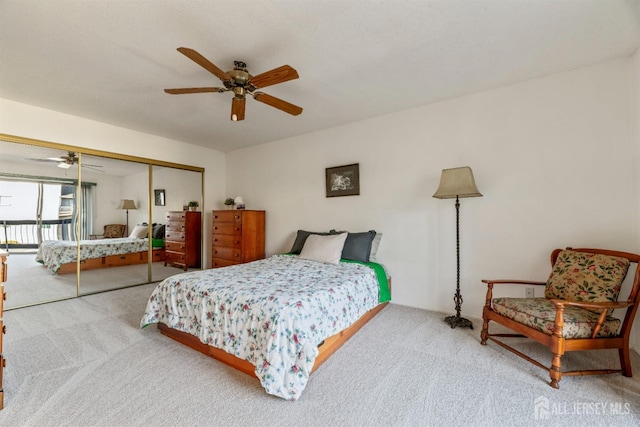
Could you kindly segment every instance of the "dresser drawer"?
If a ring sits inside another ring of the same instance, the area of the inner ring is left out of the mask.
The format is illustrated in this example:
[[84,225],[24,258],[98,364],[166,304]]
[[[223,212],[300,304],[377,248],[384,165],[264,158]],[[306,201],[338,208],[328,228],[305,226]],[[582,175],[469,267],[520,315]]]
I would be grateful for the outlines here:
[[168,241],[180,242],[184,242],[185,240],[185,232],[170,231],[166,231],[165,236],[165,243]]
[[235,261],[217,258],[212,258],[212,268],[217,268],[240,264],[240,262],[239,261]]
[[165,241],[165,252],[168,251],[184,253],[186,249],[186,246],[184,242],[179,242]]
[[230,222],[241,222],[242,218],[241,212],[235,211],[217,211],[213,213],[213,221]]
[[242,261],[242,254],[240,248],[226,247],[220,247],[216,246],[212,248],[212,258],[220,258],[230,260],[238,261],[238,262]]
[[225,222],[213,221],[213,234],[239,235],[243,234],[242,233],[242,227],[240,222]]
[[174,252],[170,252],[166,251],[165,254],[165,262],[170,263],[181,264],[185,264],[186,260],[186,256],[184,253]]
[[212,246],[232,247],[237,248],[241,247],[241,235],[225,234],[213,234],[212,239]]
[[177,222],[184,222],[186,218],[186,212],[182,211],[183,212],[167,212],[165,218],[166,218],[166,222],[176,221]]
[[184,232],[186,227],[186,226],[184,222],[180,222],[170,221],[172,222],[167,222],[165,226],[165,233],[168,231],[173,231]]

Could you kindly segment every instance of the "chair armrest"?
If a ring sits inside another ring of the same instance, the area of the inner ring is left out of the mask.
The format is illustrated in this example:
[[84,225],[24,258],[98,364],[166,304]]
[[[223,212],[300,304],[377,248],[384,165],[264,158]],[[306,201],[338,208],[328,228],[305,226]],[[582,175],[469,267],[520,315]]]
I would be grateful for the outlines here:
[[485,283],[490,284],[488,283],[495,284],[513,284],[534,285],[546,285],[546,282],[536,281],[514,280],[491,280],[483,279],[482,282]]
[[491,306],[493,297],[492,292],[494,284],[506,284],[529,285],[546,285],[546,282],[536,281],[514,280],[509,279],[507,280],[493,280],[483,279],[482,282],[487,284],[487,292],[485,302],[485,306],[487,310],[491,310]]

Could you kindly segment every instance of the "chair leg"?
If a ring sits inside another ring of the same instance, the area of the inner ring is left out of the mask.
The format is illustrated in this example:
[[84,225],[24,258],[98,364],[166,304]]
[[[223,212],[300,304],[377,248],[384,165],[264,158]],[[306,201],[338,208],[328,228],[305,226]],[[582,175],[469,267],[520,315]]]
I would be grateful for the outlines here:
[[632,377],[632,372],[629,348],[630,347],[626,346],[618,349],[619,351],[620,363],[622,371],[623,376],[628,377]]
[[553,353],[552,364],[551,368],[549,370],[550,377],[551,379],[550,386],[556,389],[559,389],[559,383],[562,377],[561,364],[561,360],[562,354]]
[[481,345],[486,345],[488,337],[488,330],[489,320],[485,318],[483,318],[483,325],[481,333]]

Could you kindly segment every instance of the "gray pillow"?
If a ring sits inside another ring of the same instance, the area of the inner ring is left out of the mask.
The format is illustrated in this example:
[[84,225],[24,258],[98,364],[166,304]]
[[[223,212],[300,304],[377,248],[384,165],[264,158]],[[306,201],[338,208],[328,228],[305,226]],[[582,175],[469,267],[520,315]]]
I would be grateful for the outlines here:
[[[344,245],[341,258],[344,259],[362,262],[369,262],[369,259],[371,251],[372,243],[376,235],[374,229],[367,232],[353,233],[349,232]],[[337,233],[337,230],[331,230],[330,233]]]
[[332,234],[327,232],[315,232],[302,230],[298,230],[296,238],[290,251],[291,254],[300,254],[301,251],[308,236],[313,234],[318,235],[327,235]]
[[152,238],[157,239],[164,239],[165,235],[165,225],[163,224],[157,224],[153,226],[152,234]]

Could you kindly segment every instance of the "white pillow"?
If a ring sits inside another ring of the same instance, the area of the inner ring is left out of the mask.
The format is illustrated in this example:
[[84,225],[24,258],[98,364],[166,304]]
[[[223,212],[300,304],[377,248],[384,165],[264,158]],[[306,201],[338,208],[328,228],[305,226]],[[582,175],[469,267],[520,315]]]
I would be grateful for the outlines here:
[[132,231],[129,236],[129,238],[137,238],[137,239],[146,237],[148,232],[148,226],[138,225],[136,225]]
[[322,236],[323,235],[309,235],[300,253],[299,257],[304,259],[333,264],[338,264],[340,260],[345,241],[348,233],[341,233],[341,234]]
[[374,262],[376,262],[376,258],[382,236],[382,233],[376,233],[376,234],[372,242],[369,259],[369,261]]

